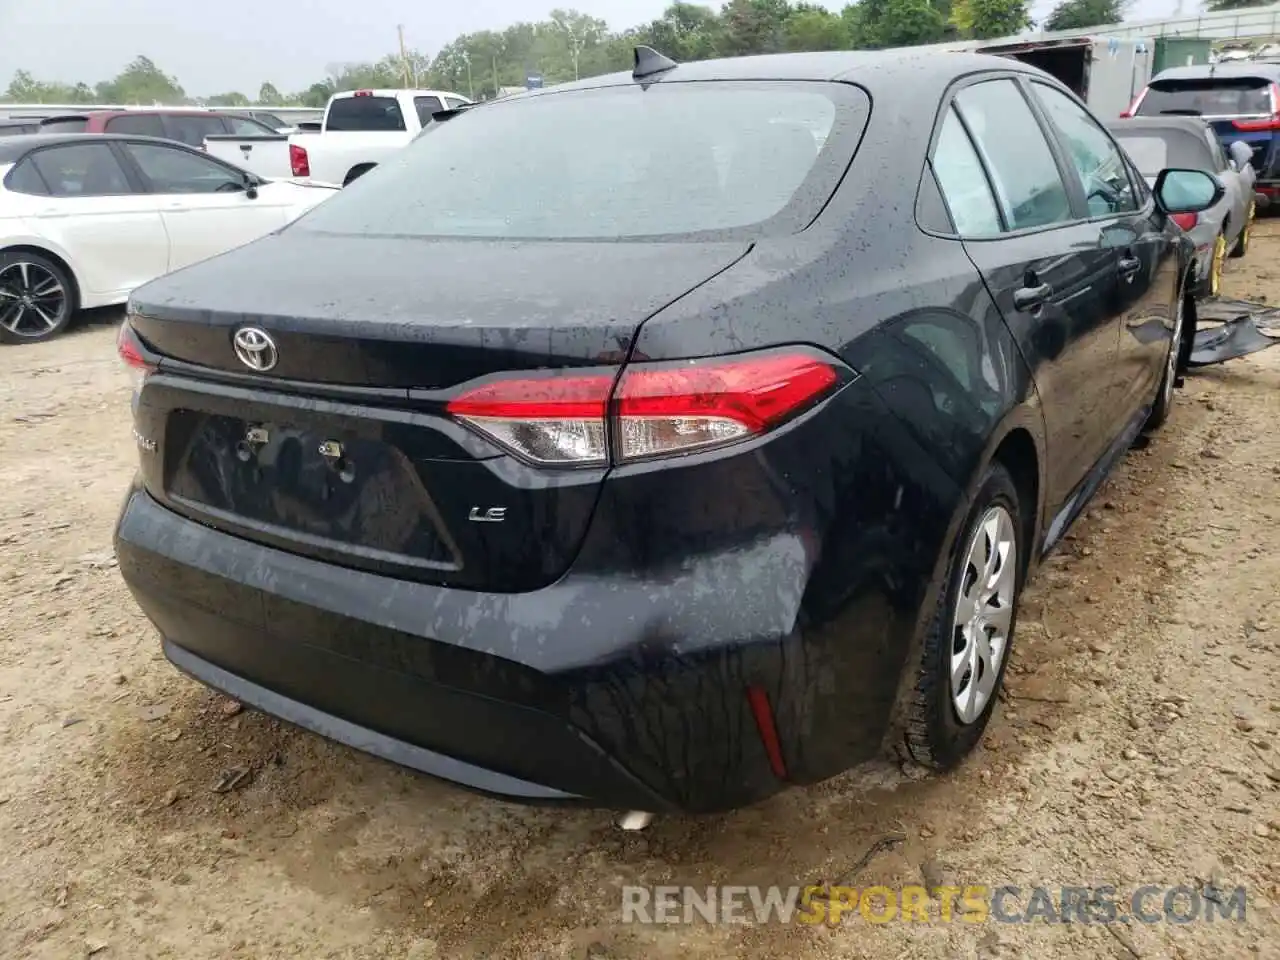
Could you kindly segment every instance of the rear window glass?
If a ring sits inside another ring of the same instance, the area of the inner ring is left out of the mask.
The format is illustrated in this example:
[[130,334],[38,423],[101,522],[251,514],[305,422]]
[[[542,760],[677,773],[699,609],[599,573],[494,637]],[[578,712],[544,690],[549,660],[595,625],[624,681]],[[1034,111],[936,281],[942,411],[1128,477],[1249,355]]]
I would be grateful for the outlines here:
[[444,107],[440,99],[436,97],[414,97],[414,103],[420,125],[424,127],[432,122],[433,113],[442,111]]
[[326,129],[332,131],[403,131],[407,129],[398,100],[390,97],[354,96],[335,100],[330,105],[326,121]]
[[35,195],[46,195],[48,190],[32,159],[28,157],[16,165],[10,172],[5,180],[5,185],[7,189],[13,192]]
[[36,132],[40,129],[37,124],[9,124],[5,125],[0,125],[0,136],[10,136],[21,135]]
[[41,122],[40,131],[44,133],[75,133],[84,132],[87,127],[87,118],[61,118]]
[[202,147],[206,136],[226,134],[227,128],[221,117],[209,116],[170,115],[166,120],[171,138],[191,146]]
[[107,121],[105,129],[110,133],[151,136],[163,138],[165,134],[163,122],[157,114],[135,114],[112,118]]
[[1272,112],[1269,84],[1264,78],[1213,78],[1154,81],[1140,103],[1137,114],[1141,116],[1176,115],[1211,116],[1268,115]]
[[300,220],[300,229],[348,234],[547,239],[608,239],[749,231],[782,214],[768,229],[799,230],[817,213],[835,186],[864,127],[869,105],[860,90],[839,84],[667,82],[647,89],[631,85],[547,95],[483,105],[441,125]]
[[1154,176],[1167,167],[1189,168],[1213,171],[1217,167],[1208,144],[1195,136],[1176,133],[1163,136],[1146,133],[1141,135],[1115,134],[1117,140],[1144,176]]

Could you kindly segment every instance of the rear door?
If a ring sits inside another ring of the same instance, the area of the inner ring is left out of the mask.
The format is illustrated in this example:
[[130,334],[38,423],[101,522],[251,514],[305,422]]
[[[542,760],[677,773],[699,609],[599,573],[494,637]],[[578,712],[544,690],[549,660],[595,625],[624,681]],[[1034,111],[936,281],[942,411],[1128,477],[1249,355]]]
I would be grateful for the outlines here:
[[1117,307],[1122,318],[1118,328],[1116,379],[1112,394],[1120,429],[1151,399],[1161,375],[1178,289],[1177,257],[1164,228],[1164,217],[1155,213],[1154,202],[1132,177],[1124,153],[1099,123],[1078,102],[1045,82],[1031,81],[1029,86],[1082,187],[1089,221],[1101,230],[1104,247],[1117,252]]
[[[161,218],[150,198],[129,178],[107,141],[96,140],[54,146],[35,151],[22,164],[32,164],[47,194],[29,205],[38,231],[67,252],[86,301],[107,302],[124,298],[134,288],[166,272],[169,246]],[[24,182],[34,184],[33,178],[24,178]]]
[[202,154],[181,147],[155,143],[125,142],[121,147],[136,166],[159,211],[168,234],[170,247],[169,268],[175,270],[250,242],[284,225],[284,212],[278,204],[247,196],[242,175],[239,171]]
[[1084,217],[1084,198],[1075,177],[1066,169],[1015,79],[983,77],[960,87],[944,120],[930,161],[966,249],[1032,369],[1042,401],[1050,454],[1058,468],[1048,477],[1050,502],[1062,503],[1106,449],[1117,431],[1115,402],[1119,315],[1116,308],[1117,256],[1101,224]]

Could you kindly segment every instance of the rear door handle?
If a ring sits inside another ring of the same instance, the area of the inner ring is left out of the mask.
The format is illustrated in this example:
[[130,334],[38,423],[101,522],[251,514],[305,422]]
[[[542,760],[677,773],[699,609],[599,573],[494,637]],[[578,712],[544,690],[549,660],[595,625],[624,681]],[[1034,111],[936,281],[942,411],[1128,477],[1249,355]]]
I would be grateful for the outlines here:
[[1142,264],[1141,260],[1135,256],[1129,255],[1125,255],[1120,258],[1118,265],[1120,274],[1123,278],[1130,278],[1140,271]]
[[1048,300],[1052,293],[1052,286],[1046,282],[1036,286],[1018,288],[1013,295],[1014,308],[1021,311],[1031,311],[1041,306]]

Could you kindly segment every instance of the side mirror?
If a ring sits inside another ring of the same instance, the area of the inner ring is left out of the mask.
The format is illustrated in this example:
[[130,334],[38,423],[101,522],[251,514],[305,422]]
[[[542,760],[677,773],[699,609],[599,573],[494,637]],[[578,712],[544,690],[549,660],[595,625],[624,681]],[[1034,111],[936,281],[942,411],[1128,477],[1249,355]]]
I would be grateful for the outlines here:
[[1203,171],[1190,169],[1166,168],[1157,176],[1153,192],[1160,208],[1166,214],[1199,213],[1213,206],[1221,200],[1225,192],[1223,185],[1216,177]]
[[244,190],[246,198],[252,200],[258,198],[258,189],[262,182],[256,177],[250,174],[246,176],[244,183]]
[[1245,170],[1251,162],[1253,151],[1247,144],[1242,141],[1237,140],[1230,144],[1228,148],[1231,157],[1235,163],[1236,169],[1241,172]]

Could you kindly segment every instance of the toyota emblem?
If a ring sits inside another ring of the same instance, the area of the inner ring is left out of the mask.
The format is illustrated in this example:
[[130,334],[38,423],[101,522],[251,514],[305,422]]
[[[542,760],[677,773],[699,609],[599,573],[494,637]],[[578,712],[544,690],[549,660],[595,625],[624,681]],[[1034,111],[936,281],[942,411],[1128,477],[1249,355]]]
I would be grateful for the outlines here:
[[259,328],[253,327],[245,327],[236,331],[233,338],[233,346],[237,356],[244,365],[257,372],[265,372],[274,368],[278,361],[278,352],[275,342],[269,334]]

